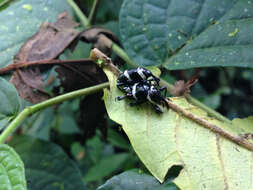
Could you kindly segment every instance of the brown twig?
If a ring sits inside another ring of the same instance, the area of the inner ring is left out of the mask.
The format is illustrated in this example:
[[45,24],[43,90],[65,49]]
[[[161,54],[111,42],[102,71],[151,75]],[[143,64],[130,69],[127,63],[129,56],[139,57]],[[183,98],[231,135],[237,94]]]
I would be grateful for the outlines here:
[[253,151],[253,144],[244,138],[240,136],[236,136],[232,134],[209,122],[202,118],[196,116],[189,112],[178,106],[172,102],[168,100],[167,101],[167,102],[170,108],[176,112],[181,114],[191,120],[212,131],[232,141],[233,142],[246,148],[249,150]]
[[9,73],[10,72],[18,69],[25,68],[32,66],[41,65],[50,65],[48,64],[57,65],[65,64],[78,63],[83,63],[89,61],[93,61],[89,59],[78,59],[76,60],[44,60],[28,62],[14,62],[14,63],[9,65],[5,67],[0,69],[0,75]]
[[93,48],[95,49],[91,50],[90,55],[90,59],[95,62],[101,67],[106,67],[110,70],[117,76],[122,72],[112,63],[112,62],[111,58],[110,58],[103,53],[99,50],[97,48]]

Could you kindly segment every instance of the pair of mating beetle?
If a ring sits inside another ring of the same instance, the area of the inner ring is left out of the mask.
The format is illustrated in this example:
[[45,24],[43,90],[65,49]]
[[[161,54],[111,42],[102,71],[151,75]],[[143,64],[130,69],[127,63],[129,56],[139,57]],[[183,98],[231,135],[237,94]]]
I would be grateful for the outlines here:
[[125,96],[118,96],[116,99],[119,101],[125,98],[130,98],[135,99],[135,102],[130,102],[130,106],[138,105],[148,101],[149,102],[151,103],[157,113],[162,113],[162,112],[161,108],[157,105],[165,105],[168,107],[166,100],[162,95],[162,91],[164,91],[166,96],[167,91],[166,87],[162,87],[160,88],[159,84],[160,80],[159,78],[152,74],[152,72],[144,68],[140,67],[139,67],[135,69],[126,70],[122,73],[121,73],[117,79],[117,85],[118,89],[125,93]]

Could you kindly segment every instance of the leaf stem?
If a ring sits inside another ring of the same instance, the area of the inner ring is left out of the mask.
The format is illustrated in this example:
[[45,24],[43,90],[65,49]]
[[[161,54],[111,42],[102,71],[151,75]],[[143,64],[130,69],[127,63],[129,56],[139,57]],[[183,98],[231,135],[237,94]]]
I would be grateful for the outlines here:
[[12,0],[3,0],[0,4],[0,9],[2,7],[11,1]]
[[112,43],[112,47],[111,47],[114,53],[115,53],[120,57],[128,64],[132,67],[136,67],[136,65],[129,57],[125,52],[123,49],[113,42]]
[[75,12],[80,20],[81,24],[86,28],[90,26],[90,23],[88,18],[83,14],[81,10],[76,4],[74,1],[75,0],[67,0],[67,1],[72,8]]
[[215,125],[207,121],[206,120],[196,116],[190,112],[178,106],[172,102],[171,101],[167,101],[168,104],[170,108],[176,112],[181,114],[187,118],[201,125],[210,130],[215,132],[218,135],[220,135],[232,141],[233,142],[246,148],[249,150],[253,151],[253,144],[251,143],[246,139],[240,136],[237,136],[230,133]]
[[88,19],[88,20],[91,25],[94,21],[96,16],[96,14],[99,4],[100,0],[94,0],[91,11],[90,12]]
[[98,85],[75,91],[61,95],[31,106],[25,108],[9,125],[1,134],[0,137],[0,144],[4,143],[9,135],[14,132],[21,123],[29,116],[34,113],[44,109],[53,105],[61,103],[67,100],[73,99],[84,95],[88,95],[99,91],[105,88],[109,87],[109,82],[107,82]]

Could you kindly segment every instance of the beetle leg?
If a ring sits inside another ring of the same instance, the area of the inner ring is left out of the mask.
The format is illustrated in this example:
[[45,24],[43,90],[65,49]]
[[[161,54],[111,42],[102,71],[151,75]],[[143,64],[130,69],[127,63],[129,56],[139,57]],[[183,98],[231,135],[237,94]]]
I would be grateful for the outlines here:
[[[166,100],[163,98],[161,101],[161,103],[167,107],[169,110],[169,106]],[[168,100],[170,101],[169,97]]]
[[152,105],[154,108],[156,112],[156,113],[160,114],[163,113],[161,109],[158,105],[152,104]]
[[155,80],[158,86],[159,86],[160,78],[159,78],[152,74],[153,79]]
[[162,86],[159,90],[162,92],[164,92],[164,95],[166,98],[167,94],[167,90],[166,86]]
[[129,93],[124,96],[117,96],[115,99],[115,101],[119,101],[124,99],[128,97],[132,97],[132,94]]

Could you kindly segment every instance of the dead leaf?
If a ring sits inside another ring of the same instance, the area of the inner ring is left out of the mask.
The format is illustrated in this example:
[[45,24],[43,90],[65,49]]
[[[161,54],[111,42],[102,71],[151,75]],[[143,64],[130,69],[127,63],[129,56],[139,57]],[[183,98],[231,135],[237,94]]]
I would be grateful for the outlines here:
[[83,132],[84,140],[86,140],[90,138],[96,134],[96,130],[99,129],[104,137],[106,137],[107,128],[106,125],[106,121],[104,117],[106,111],[104,103],[103,99],[102,101],[103,92],[100,92],[95,94],[87,96],[83,99],[81,100],[80,105],[80,113],[78,121],[78,125],[81,131]]
[[174,96],[182,96],[186,94],[189,94],[190,92],[190,88],[198,82],[199,72],[200,74],[200,69],[198,68],[196,68],[193,75],[190,78],[187,82],[186,82],[182,80],[176,81],[174,85],[174,88],[171,93]]
[[[43,101],[51,97],[48,94],[42,90],[42,81],[40,73],[38,68],[34,68],[36,69],[27,69],[22,71],[20,70],[16,70],[18,71],[14,72],[10,80],[10,82],[14,84],[18,90],[19,96],[32,103],[35,103]],[[33,80],[30,79],[33,78]]]
[[109,30],[104,28],[95,26],[85,30],[80,34],[80,40],[82,40],[88,43],[92,43],[93,44],[93,48],[97,48],[98,49],[107,55],[111,55],[111,50],[112,42],[116,43],[117,45],[121,46],[119,41],[117,37]]
[[26,62],[44,60],[50,60],[55,58],[59,56],[70,44],[78,35],[80,32],[73,28],[79,25],[73,21],[71,16],[66,12],[62,12],[64,13],[59,14],[58,19],[55,23],[50,23],[46,22],[41,25],[38,32],[33,36],[23,45],[18,53],[15,57],[14,62]]
[[65,64],[60,67],[56,68],[56,72],[58,73],[58,78],[60,79],[61,83],[61,87],[63,87],[64,91],[64,92],[68,92],[83,88],[107,81],[107,78],[104,73],[102,69],[97,66],[97,64],[92,61],[88,61],[84,63],[79,63],[71,65],[65,65]]
[[[59,14],[58,19],[55,23],[50,23],[46,22],[41,25],[38,32],[33,36],[22,46],[17,54],[14,59],[14,64],[17,64],[26,62],[46,60],[51,60],[57,58],[73,41],[79,34],[80,32],[74,28],[79,25],[71,19],[73,18],[66,12],[62,12],[64,13]],[[14,84],[18,91],[20,96],[26,100],[33,103],[37,103],[49,98],[48,94],[41,89],[43,89],[41,73],[39,68],[35,69],[29,67],[29,68],[19,70],[15,71],[10,81]]]

